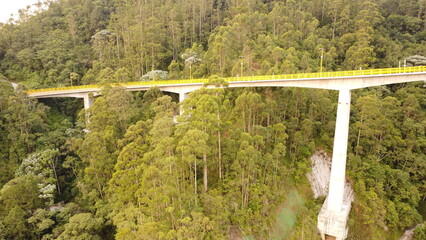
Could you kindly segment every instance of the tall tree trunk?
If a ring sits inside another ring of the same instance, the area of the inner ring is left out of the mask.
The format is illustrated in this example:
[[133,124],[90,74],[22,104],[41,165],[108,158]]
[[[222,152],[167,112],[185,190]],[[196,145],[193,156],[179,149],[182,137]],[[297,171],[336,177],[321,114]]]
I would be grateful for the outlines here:
[[207,156],[205,153],[203,156],[203,163],[204,161],[203,170],[203,193],[206,193],[208,189],[208,173],[207,160]]
[[244,178],[244,169],[242,169],[241,182],[241,186],[242,184],[241,189],[241,209],[244,209],[244,193],[245,189]]
[[197,207],[197,163],[195,160],[194,165],[194,190],[195,204]]
[[[359,151],[358,151],[360,139],[361,133],[361,129],[360,127],[358,133],[357,138],[357,142],[356,146],[355,151],[356,156],[358,156]],[[363,119],[361,116],[361,124],[363,123]]]
[[191,45],[195,42],[196,38],[196,24],[195,7],[195,3],[193,3],[192,6],[192,30]]
[[201,44],[202,38],[202,20],[203,16],[202,15],[203,5],[203,1],[200,1],[199,16],[199,40]]
[[121,68],[120,54],[119,41],[119,34],[117,34],[116,37],[116,41],[117,55],[118,67]]
[[99,180],[98,173],[95,174],[96,178],[96,181],[97,183],[100,196],[101,199],[104,199],[103,194],[103,192],[101,184]]
[[53,158],[51,161],[51,166],[54,172],[54,176],[57,184],[57,188],[59,195],[61,192],[60,185],[57,174],[56,167],[56,156],[54,160]]
[[219,179],[222,179],[222,161],[221,144],[221,134],[219,129],[217,134],[218,136],[218,153],[219,169]]

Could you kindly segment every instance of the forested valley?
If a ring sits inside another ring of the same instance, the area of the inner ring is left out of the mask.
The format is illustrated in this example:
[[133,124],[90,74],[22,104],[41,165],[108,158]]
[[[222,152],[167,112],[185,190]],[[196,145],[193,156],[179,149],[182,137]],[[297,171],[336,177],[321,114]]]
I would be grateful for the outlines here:
[[[332,154],[338,91],[295,88],[249,88],[229,89],[223,77],[319,72],[321,55],[323,71],[331,71],[425,65],[426,47],[426,0],[323,0],[286,0],[58,0],[40,2],[32,13],[29,8],[20,10],[19,18],[0,25],[0,239],[249,239],[320,239],[316,224],[324,198],[314,199],[307,176],[311,169],[310,158],[317,150]],[[369,88],[352,91],[352,99],[346,175],[354,190],[355,197],[349,219],[349,239],[398,239],[405,230],[426,220],[426,89],[423,82]],[[203,89],[192,92],[181,105],[177,95],[153,87],[147,92],[129,92],[115,83],[134,81],[201,78],[210,79]],[[81,85],[94,84],[103,86],[92,107],[85,111],[82,100],[70,98],[32,99],[27,97],[26,89]],[[303,199],[305,204],[298,210],[296,226],[279,236],[274,235],[279,211],[295,189]],[[426,239],[426,226],[416,228],[413,240]],[[10,82],[18,83],[15,89]]]

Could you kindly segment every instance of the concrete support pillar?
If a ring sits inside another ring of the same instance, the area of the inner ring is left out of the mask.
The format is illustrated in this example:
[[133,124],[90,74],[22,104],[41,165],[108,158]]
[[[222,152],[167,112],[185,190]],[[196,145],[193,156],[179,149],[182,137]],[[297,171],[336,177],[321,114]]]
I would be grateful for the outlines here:
[[89,109],[93,104],[94,103],[94,99],[93,94],[89,93],[87,93],[84,97],[84,106],[85,110]]
[[189,93],[185,92],[181,92],[180,94],[179,92],[179,103],[181,103],[188,97]]
[[351,200],[349,199],[344,199],[345,189],[345,175],[347,151],[349,126],[350,108],[351,93],[349,89],[344,89],[339,91],[339,96],[335,131],[333,151],[331,172],[330,176],[329,191],[328,195],[323,205],[320,213],[318,217],[318,228],[321,234],[322,239],[331,239],[342,240],[346,238],[348,230],[346,226],[350,210]]
[[339,93],[338,105],[336,123],[334,140],[330,181],[328,199],[328,210],[333,211],[340,212],[342,208],[344,192],[345,180],[346,159],[347,155],[348,135],[349,127],[350,109],[350,105],[351,95],[350,90],[340,90]]
[[[189,93],[187,92],[183,92],[179,93],[179,102],[181,105],[183,101],[188,97]],[[182,105],[180,107],[180,115],[181,115],[183,114]]]

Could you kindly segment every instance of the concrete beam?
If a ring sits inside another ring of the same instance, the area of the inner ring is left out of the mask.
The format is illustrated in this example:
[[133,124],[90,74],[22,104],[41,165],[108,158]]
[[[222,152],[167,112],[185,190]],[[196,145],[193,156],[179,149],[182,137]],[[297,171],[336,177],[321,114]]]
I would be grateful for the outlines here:
[[85,94],[92,93],[94,97],[95,96],[99,95],[100,89],[91,89],[87,88],[89,89],[78,89],[60,90],[56,90],[39,92],[29,93],[28,95],[29,97],[40,98],[49,98],[66,97],[79,98],[83,98],[87,95]]

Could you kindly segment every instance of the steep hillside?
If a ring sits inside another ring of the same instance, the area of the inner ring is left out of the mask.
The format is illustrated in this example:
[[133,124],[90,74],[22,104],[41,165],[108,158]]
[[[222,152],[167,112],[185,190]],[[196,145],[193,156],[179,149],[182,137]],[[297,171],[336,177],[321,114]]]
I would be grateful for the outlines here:
[[[129,93],[118,87],[104,87],[91,108],[85,113],[79,99],[28,100],[23,89],[30,88],[136,81],[154,78],[178,79],[210,76],[211,83],[226,85],[221,78],[228,76],[309,72],[319,72],[323,55],[323,71],[378,68],[423,64],[426,55],[425,2],[388,0],[364,1],[330,0],[326,1],[190,0],[128,0],[59,0],[46,3],[48,7],[32,16],[23,10],[19,20],[0,25],[0,169],[0,239],[224,239],[247,236],[257,239],[280,239],[281,229],[289,239],[317,238],[316,218],[324,198],[314,199],[307,176],[311,169],[310,157],[319,150],[330,153],[332,148],[338,92],[332,91],[291,88],[202,89],[192,93],[179,107],[177,97],[154,88],[144,93]],[[349,239],[397,239],[405,229],[423,221],[426,195],[426,90],[420,82],[353,91],[348,150],[347,177],[356,192],[349,223]],[[414,234],[419,239],[426,234],[423,227]],[[15,90],[8,80],[21,83]],[[184,115],[176,118],[180,107]]]

